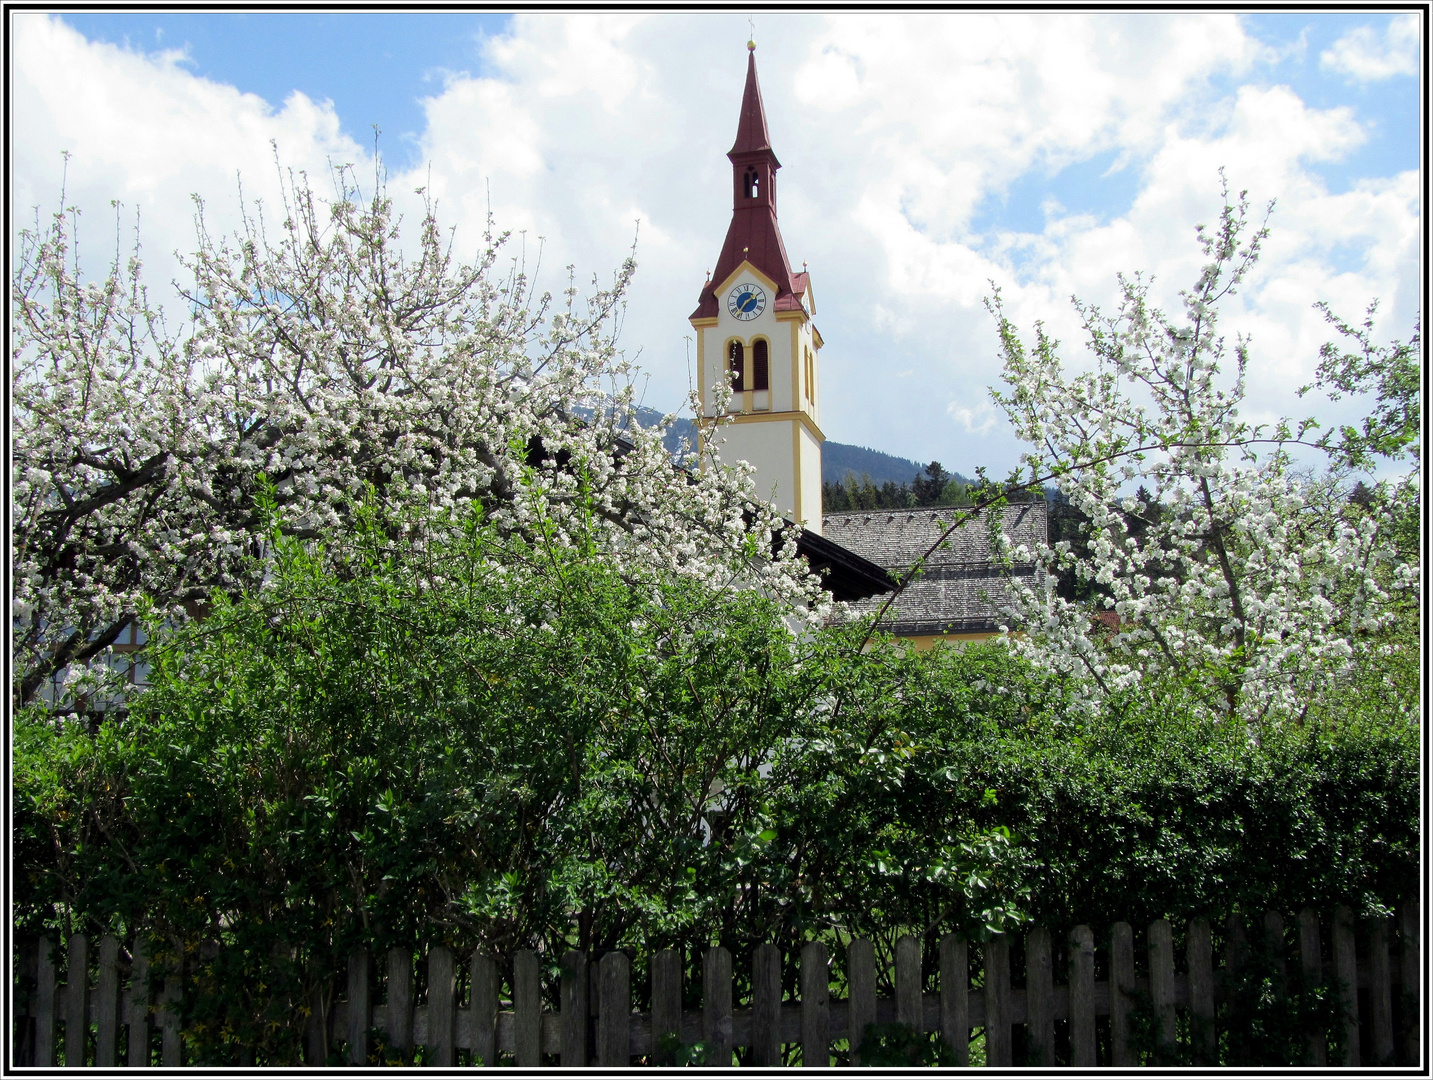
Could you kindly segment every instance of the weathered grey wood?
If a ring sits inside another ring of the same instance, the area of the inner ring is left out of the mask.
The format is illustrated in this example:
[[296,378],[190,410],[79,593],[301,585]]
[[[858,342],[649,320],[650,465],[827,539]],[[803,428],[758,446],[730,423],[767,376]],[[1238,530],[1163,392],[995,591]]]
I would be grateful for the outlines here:
[[703,1040],[707,1047],[706,1064],[718,1067],[730,1067],[732,1060],[733,1037],[732,992],[732,961],[730,952],[720,945],[706,949],[703,959]]
[[1172,928],[1167,920],[1159,919],[1151,923],[1148,929],[1148,943],[1151,999],[1159,1024],[1159,1041],[1167,1046],[1174,1046],[1176,1037],[1175,1024],[1175,979]]
[[1122,921],[1114,924],[1111,929],[1111,975],[1109,993],[1109,1004],[1111,1020],[1111,1060],[1116,1067],[1136,1065],[1135,1055],[1129,1044],[1130,1028],[1128,1016],[1134,1003],[1130,995],[1135,991],[1133,931],[1129,924]]
[[331,1029],[330,988],[327,984],[321,983],[311,988],[309,1001],[310,1013],[305,1035],[305,1049],[308,1065],[313,1066],[326,1066],[330,1042],[329,1033]]
[[37,940],[33,935],[21,934],[16,937],[17,956],[13,973],[14,981],[12,985],[13,1001],[15,1007],[13,1037],[10,1052],[10,1064],[17,1066],[34,1066],[33,1053],[33,999],[24,1004],[28,984],[33,984],[36,973]]
[[442,946],[437,946],[428,953],[427,1063],[437,1067],[452,1068],[456,1063],[456,964],[451,951]]
[[804,1067],[828,1067],[830,1035],[829,984],[828,956],[826,946],[820,942],[808,942],[803,947],[800,960],[801,1028],[802,1063]]
[[1401,1037],[1403,1064],[1416,1065],[1420,1063],[1420,1022],[1423,1015],[1421,995],[1418,905],[1417,901],[1409,901],[1398,908],[1400,947]]
[[76,933],[69,938],[67,952],[68,960],[64,998],[65,1042],[65,1067],[80,1067],[85,1065],[88,1046],[89,984],[88,960],[89,954],[87,935]]
[[[1319,932],[1319,924],[1317,916],[1313,910],[1306,907],[1299,914],[1299,927],[1300,963],[1305,984],[1312,988],[1323,984],[1322,953]],[[1327,1065],[1327,1039],[1323,1031],[1308,1035],[1305,1063],[1312,1065]]]
[[34,1061],[37,1066],[48,1068],[55,1065],[58,1006],[57,974],[54,960],[55,942],[47,937],[40,937],[37,948],[36,973],[37,986],[34,1007]]
[[1278,997],[1285,997],[1287,990],[1287,967],[1285,953],[1284,930],[1284,919],[1278,911],[1267,910],[1263,918],[1263,926],[1265,947],[1270,953],[1274,961],[1275,973],[1275,992]]
[[606,954],[600,962],[600,995],[597,1038],[598,1064],[605,1066],[617,1066],[625,1069],[631,1064],[630,1033],[631,1000],[630,989],[630,961],[624,952],[614,951]]
[[[943,1040],[953,1052],[958,1066],[968,1066],[969,1050],[969,993],[968,944],[961,936],[952,933],[944,936],[940,944],[940,987],[941,1031]],[[874,998],[874,981],[872,981],[872,998]]]
[[[586,954],[579,950],[569,950],[563,957],[560,989],[561,1029],[561,1064],[566,1068],[587,1066],[588,994],[589,980]],[[669,950],[662,950],[653,960],[653,1000],[654,1020],[659,1008],[659,972],[663,969],[663,955],[676,956]],[[680,1007],[680,983],[678,983],[678,1024]]]
[[1189,920],[1187,926],[1186,955],[1192,1050],[1196,1065],[1215,1065],[1216,1050],[1215,1008],[1212,939],[1211,928],[1207,919],[1200,917]]
[[854,938],[849,944],[847,953],[848,1005],[848,1029],[847,1034],[853,1066],[862,1064],[860,1048],[867,1026],[877,1022],[877,991],[874,947],[869,938]]
[[1363,1063],[1359,1041],[1359,1019],[1357,994],[1358,982],[1358,972],[1352,916],[1347,906],[1339,906],[1335,911],[1332,929],[1335,975],[1341,984],[1346,1017],[1345,1038],[1345,1059],[1343,1064],[1347,1066],[1359,1066]]
[[775,944],[765,943],[756,947],[753,954],[751,1034],[752,1064],[760,1066],[779,1066],[782,1060],[780,1022],[782,995],[781,968],[781,952]]
[[1035,927],[1026,936],[1026,993],[1029,1064],[1045,1067],[1054,1066],[1054,994],[1050,935],[1047,928]]
[[1225,974],[1230,977],[1235,976],[1245,968],[1249,959],[1249,950],[1247,937],[1241,917],[1237,913],[1229,916],[1226,924],[1224,958]]
[[897,1022],[919,1032],[923,1031],[923,1022],[921,1002],[923,986],[920,943],[911,935],[903,935],[896,941],[895,956],[895,989]]
[[96,1044],[95,1062],[97,1067],[114,1067],[117,1063],[117,1050],[120,1021],[120,974],[119,967],[120,943],[114,935],[108,933],[99,941],[97,977],[93,1005],[96,1031]]
[[366,1066],[368,1058],[368,1031],[370,1020],[370,1007],[369,976],[370,962],[368,949],[358,948],[351,952],[347,961],[347,1008],[345,1016],[345,1037],[349,1064]]
[[184,959],[182,949],[178,942],[170,942],[172,952],[165,966],[164,988],[160,997],[160,1008],[157,1019],[161,1034],[161,1064],[165,1067],[178,1067],[183,1065],[179,1010],[182,999],[182,984]]
[[151,1018],[149,1005],[150,991],[150,967],[147,941],[143,933],[137,933],[132,952],[129,988],[125,998],[125,1021],[128,1026],[127,1066],[133,1068],[148,1068],[150,1063]]
[[389,949],[387,956],[386,985],[387,1004],[385,1033],[389,1043],[393,1048],[406,1055],[413,1045],[413,960],[411,951],[406,947],[396,946]]
[[1094,1067],[1097,1062],[1096,1039],[1096,1013],[1094,967],[1094,938],[1090,926],[1081,924],[1075,927],[1069,935],[1068,1006],[1069,1030],[1071,1046],[1071,1065],[1077,1067]]
[[1009,1066],[1012,1062],[1012,1047],[1011,1026],[1013,1019],[1008,937],[1004,934],[995,935],[984,945],[984,991],[986,1050],[987,1064],[991,1066]]
[[529,949],[519,951],[514,958],[514,980],[513,993],[514,1015],[514,1059],[516,1067],[538,1067],[541,1063],[541,987],[539,958],[535,951]]
[[492,955],[476,949],[470,957],[470,1010],[471,1050],[474,1056],[484,1067],[497,1066],[499,1049],[497,1032],[499,1003],[499,973],[496,959]]
[[1391,978],[1389,959],[1389,919],[1385,915],[1371,919],[1369,927],[1369,997],[1372,1059],[1366,1065],[1392,1065],[1394,1052],[1392,1015]]

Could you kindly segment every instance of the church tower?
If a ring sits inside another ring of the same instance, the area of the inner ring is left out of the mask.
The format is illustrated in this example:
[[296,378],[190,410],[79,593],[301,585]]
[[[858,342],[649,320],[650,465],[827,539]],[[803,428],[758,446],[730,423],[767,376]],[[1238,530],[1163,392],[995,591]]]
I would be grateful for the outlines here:
[[747,74],[736,140],[728,155],[733,167],[733,214],[723,247],[690,320],[697,337],[698,380],[703,417],[716,417],[712,386],[725,379],[732,388],[731,415],[720,431],[719,456],[726,461],[746,460],[754,466],[757,494],[771,498],[782,513],[811,532],[821,532],[821,445],[826,439],[819,426],[818,355],[822,342],[812,320],[816,308],[807,272],[793,273],[778,227],[776,209],[776,172],[781,166],[772,150],[755,68],[754,43],[750,41]]

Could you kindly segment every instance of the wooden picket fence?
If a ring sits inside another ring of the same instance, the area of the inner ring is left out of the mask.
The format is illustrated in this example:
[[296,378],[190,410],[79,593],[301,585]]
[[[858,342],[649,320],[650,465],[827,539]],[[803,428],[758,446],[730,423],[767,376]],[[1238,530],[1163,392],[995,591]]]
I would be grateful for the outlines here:
[[[972,946],[955,934],[940,940],[937,992],[927,992],[920,943],[908,935],[896,941],[890,995],[878,994],[876,952],[871,941],[857,938],[845,947],[845,1000],[830,999],[832,975],[826,944],[811,941],[802,948],[795,995],[783,995],[780,950],[769,943],[754,950],[750,1002],[734,1008],[732,958],[726,948],[712,947],[701,956],[701,1009],[683,1010],[683,959],[669,948],[650,957],[650,1012],[633,1012],[630,956],[611,951],[593,963],[576,950],[563,956],[554,1012],[543,1010],[542,959],[530,949],[513,955],[505,995],[497,959],[477,950],[469,958],[468,1004],[460,1003],[457,959],[441,946],[428,953],[426,1003],[414,1000],[414,954],[398,948],[387,955],[382,1004],[371,1000],[370,955],[364,950],[351,955],[345,981],[315,992],[304,1038],[307,1061],[323,1065],[337,1043],[353,1065],[368,1064],[370,1029],[379,1029],[392,1049],[423,1045],[427,1063],[452,1067],[461,1048],[483,1063],[626,1066],[655,1060],[659,1036],[669,1032],[688,1045],[704,1042],[707,1062],[732,1063],[733,1049],[745,1047],[749,1065],[780,1065],[785,1044],[799,1044],[802,1063],[827,1065],[832,1043],[892,1021],[941,1036],[961,1064],[967,1064],[973,1028],[983,1032],[986,1064],[1011,1065],[1014,1027],[1023,1025],[1027,1060],[1056,1063],[1056,1024],[1065,1020],[1071,1066],[1138,1064],[1127,1040],[1136,999],[1151,1004],[1165,1042],[1175,1040],[1177,1009],[1187,1010],[1195,1059],[1213,1064],[1218,986],[1210,924],[1198,917],[1187,924],[1184,970],[1177,970],[1171,923],[1157,919],[1146,931],[1147,969],[1137,975],[1134,931],[1126,922],[1113,923],[1097,980],[1095,936],[1087,925],[1069,932],[1067,982],[1054,982],[1051,933],[1038,927],[1024,936],[1024,986],[1013,986],[1010,937],[1000,935],[979,946],[980,966],[972,967]],[[53,1066],[62,1024],[64,1066],[182,1066],[184,1046],[176,1008],[180,990],[178,979],[152,980],[142,943],[127,957],[115,936],[101,938],[94,966],[85,936],[74,935],[61,953],[47,940],[20,941],[12,1064]],[[1357,930],[1347,909],[1337,909],[1330,929],[1333,957],[1324,959],[1318,917],[1307,908],[1297,917],[1297,961],[1309,982],[1343,987],[1348,1065],[1421,1062],[1419,908],[1409,903],[1392,919],[1373,920]],[[1226,926],[1222,968],[1233,973],[1249,954],[1247,932],[1236,917]],[[1284,919],[1269,911],[1261,930],[1283,955]],[[1327,1064],[1326,1038],[1310,1036],[1305,1064]],[[1109,1017],[1104,1053],[1096,1055],[1098,1017]],[[60,985],[56,959],[63,954],[68,972],[86,974]],[[253,1051],[237,1047],[236,1064],[253,1064]]]

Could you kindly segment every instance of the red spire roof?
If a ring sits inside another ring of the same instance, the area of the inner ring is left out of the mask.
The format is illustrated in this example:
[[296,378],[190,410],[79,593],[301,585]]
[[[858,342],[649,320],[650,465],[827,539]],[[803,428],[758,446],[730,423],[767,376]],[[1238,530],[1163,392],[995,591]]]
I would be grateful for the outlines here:
[[721,286],[745,259],[778,285],[772,310],[800,310],[800,296],[805,287],[804,274],[799,284],[794,275],[777,225],[775,195],[775,173],[781,166],[772,150],[751,46],[736,142],[728,154],[733,166],[733,215],[723,247],[711,277],[702,290],[699,305],[692,318],[716,317],[720,309],[714,289]]
[[771,147],[755,66],[754,47],[749,46],[748,67],[736,141],[728,155],[730,156],[757,151],[770,151]]

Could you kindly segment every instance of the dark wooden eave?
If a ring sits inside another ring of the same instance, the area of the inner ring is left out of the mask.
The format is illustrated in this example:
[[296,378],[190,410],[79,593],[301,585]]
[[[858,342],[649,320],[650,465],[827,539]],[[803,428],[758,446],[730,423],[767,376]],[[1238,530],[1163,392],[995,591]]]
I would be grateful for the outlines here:
[[884,568],[830,540],[810,530],[802,530],[797,536],[797,551],[806,558],[813,571],[820,575],[823,587],[838,601],[856,601],[894,590],[898,584]]

